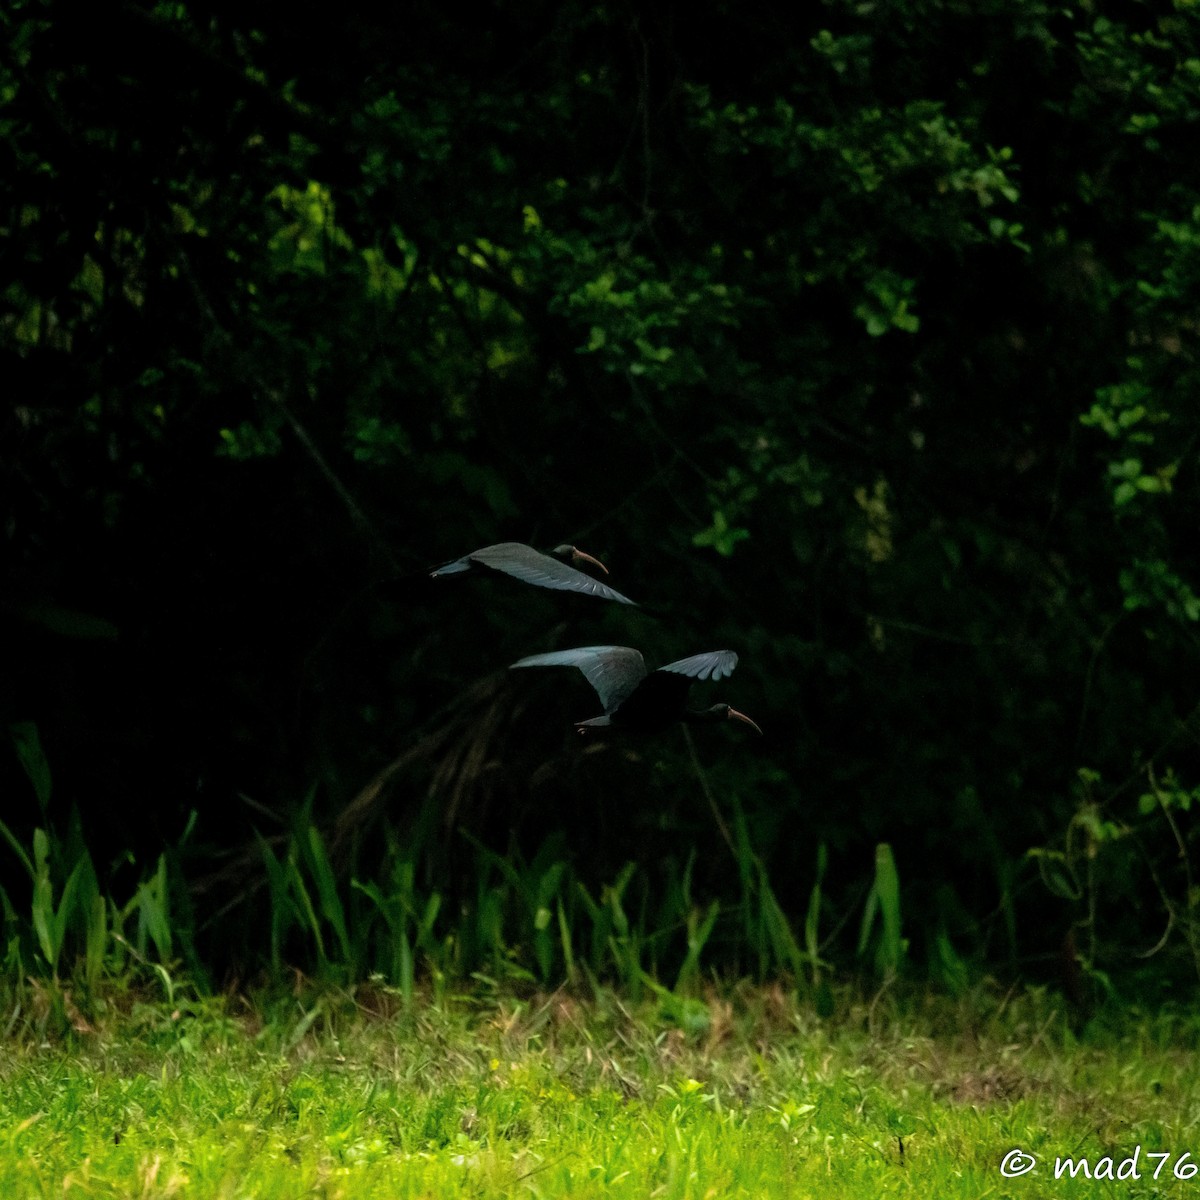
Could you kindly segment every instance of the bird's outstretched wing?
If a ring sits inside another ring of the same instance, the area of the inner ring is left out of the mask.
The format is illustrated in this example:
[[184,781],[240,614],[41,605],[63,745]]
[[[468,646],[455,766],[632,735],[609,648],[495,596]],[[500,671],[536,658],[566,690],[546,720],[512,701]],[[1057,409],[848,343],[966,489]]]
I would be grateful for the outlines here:
[[485,547],[466,556],[473,564],[508,575],[523,582],[542,587],[569,591],[636,606],[635,602],[598,580],[571,566],[521,543],[508,542]]
[[721,650],[695,655],[660,667],[657,672],[667,672],[700,680],[718,681],[731,675],[738,662],[738,654],[729,650]]
[[695,680],[720,680],[731,673],[737,661],[737,656],[733,651],[721,650],[692,656],[666,665],[647,675],[629,696],[615,719],[625,724],[650,730],[664,727],[683,715],[690,687]]
[[526,657],[512,664],[512,668],[566,666],[578,667],[596,691],[606,714],[610,714],[634,692],[647,675],[643,657],[636,649],[618,646],[591,646],[546,653]]

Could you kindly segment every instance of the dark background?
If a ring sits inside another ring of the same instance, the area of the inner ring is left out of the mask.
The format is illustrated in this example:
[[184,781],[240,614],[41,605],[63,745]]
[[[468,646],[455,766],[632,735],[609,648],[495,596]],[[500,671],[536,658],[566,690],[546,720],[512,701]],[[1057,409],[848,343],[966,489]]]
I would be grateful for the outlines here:
[[[380,878],[406,852],[449,923],[480,894],[481,846],[525,864],[553,857],[594,893],[635,860],[644,913],[689,869],[695,904],[736,894],[747,859],[729,852],[706,796],[745,836],[798,928],[827,848],[821,903],[823,954],[850,965],[879,842],[891,845],[900,881],[909,970],[958,977],[962,966],[1055,979],[1129,977],[1144,991],[1193,977],[1192,806],[1197,780],[1197,336],[1200,331],[1200,17],[1186,4],[905,3],[865,6],[833,0],[777,17],[718,2],[650,15],[622,5],[498,4],[481,24],[449,5],[396,5],[391,17],[300,6],[15,3],[0,60],[0,471],[3,477],[2,717],[36,724],[54,788],[42,812],[14,753],[0,754],[2,821],[24,845],[36,825],[75,830],[113,896],[127,896],[166,849],[194,960],[219,974],[265,961],[261,836],[283,840],[299,819],[320,830],[340,880]],[[764,728],[712,727],[650,739],[577,746],[570,723],[598,711],[586,682],[569,672],[507,676],[507,663],[538,650],[608,642],[638,646],[651,665],[721,646],[742,656],[733,679],[693,689],[694,701],[729,700]],[[580,544],[649,614],[498,581],[426,580],[427,567],[500,540]],[[722,923],[706,954],[716,970],[747,970],[739,927]],[[14,930],[29,891],[15,859],[0,864]],[[505,934],[514,963],[530,961],[517,923]]]

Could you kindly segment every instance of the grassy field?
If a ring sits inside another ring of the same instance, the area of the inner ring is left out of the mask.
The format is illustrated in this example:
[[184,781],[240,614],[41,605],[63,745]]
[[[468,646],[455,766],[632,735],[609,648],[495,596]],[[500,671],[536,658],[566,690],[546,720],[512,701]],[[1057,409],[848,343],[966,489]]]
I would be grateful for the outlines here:
[[[335,993],[254,1001],[225,997],[170,1006],[120,994],[66,1040],[37,1035],[36,995],[12,1001],[0,1054],[0,1197],[458,1197],[872,1197],[1200,1196],[1200,1114],[1195,1021],[1132,1014],[1075,1036],[1057,1003],[1042,995],[977,992],[968,1002],[840,998],[837,1015],[825,1022],[778,990],[735,989],[719,997],[630,1008],[609,994],[587,1001],[561,993],[524,999],[461,997],[404,1008],[385,990],[369,987],[349,996]],[[1055,1159],[1074,1158],[1077,1176],[1056,1178]],[[1032,1171],[1017,1178],[1001,1174],[1029,1164],[1015,1149],[1037,1158]]]

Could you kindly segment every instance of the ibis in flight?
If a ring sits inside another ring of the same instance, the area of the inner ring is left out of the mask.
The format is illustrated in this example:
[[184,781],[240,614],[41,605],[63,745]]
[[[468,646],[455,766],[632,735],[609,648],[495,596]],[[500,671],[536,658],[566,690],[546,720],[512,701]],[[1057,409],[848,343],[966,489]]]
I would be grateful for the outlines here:
[[523,543],[505,542],[485,547],[438,567],[429,574],[432,579],[469,572],[480,573],[494,572],[506,575],[535,586],[568,591],[636,606],[636,603],[602,582],[575,568],[571,563],[586,562],[607,573],[607,568],[599,560],[569,544],[559,545],[548,556]]
[[510,665],[514,668],[568,666],[577,667],[597,692],[605,714],[575,724],[582,736],[595,728],[612,726],[647,733],[661,732],[679,720],[691,724],[733,720],[745,723],[761,735],[762,731],[752,719],[722,702],[701,710],[687,708],[688,689],[695,680],[718,681],[731,674],[739,659],[733,651],[721,650],[691,656],[648,672],[639,650],[620,646],[590,646],[528,656]]

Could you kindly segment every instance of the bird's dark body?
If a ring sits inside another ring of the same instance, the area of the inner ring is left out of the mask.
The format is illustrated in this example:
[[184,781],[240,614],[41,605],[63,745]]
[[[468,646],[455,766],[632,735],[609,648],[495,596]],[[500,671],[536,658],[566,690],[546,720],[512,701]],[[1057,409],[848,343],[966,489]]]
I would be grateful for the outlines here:
[[659,734],[683,718],[688,693],[692,680],[686,676],[672,674],[661,670],[648,674],[632,693],[609,717],[611,723],[621,728],[647,734]]

